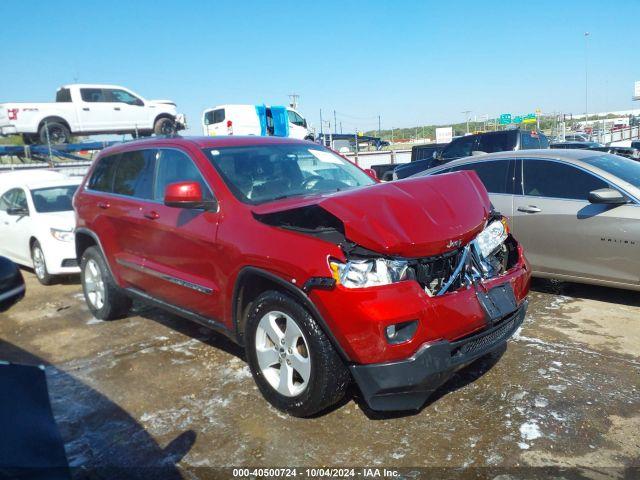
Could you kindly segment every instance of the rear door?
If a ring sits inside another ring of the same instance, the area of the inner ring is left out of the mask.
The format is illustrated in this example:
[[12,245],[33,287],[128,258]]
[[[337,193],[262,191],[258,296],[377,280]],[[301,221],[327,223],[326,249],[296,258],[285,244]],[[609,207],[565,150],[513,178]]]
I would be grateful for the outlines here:
[[222,316],[219,287],[215,276],[219,270],[216,258],[217,249],[215,245],[219,213],[197,209],[187,209],[165,206],[163,202],[166,186],[172,183],[186,181],[198,181],[201,185],[205,199],[214,199],[213,192],[195,162],[186,151],[178,148],[160,148],[158,152],[153,205],[147,205],[141,214],[147,218],[143,234],[145,242],[145,252],[144,269],[146,277],[143,286],[144,290],[153,297],[212,319],[220,320]]
[[205,112],[203,120],[204,126],[204,135],[208,136],[225,135],[227,134],[225,122],[225,108],[219,108],[211,110]]
[[287,108],[287,113],[289,124],[289,130],[290,128],[289,137],[299,139],[304,139],[307,135],[306,121],[296,112]]
[[639,279],[640,262],[637,255],[633,255],[628,242],[638,240],[629,237],[638,227],[638,205],[611,206],[591,204],[588,200],[589,191],[611,187],[606,181],[576,166],[558,161],[535,159],[522,159],[522,190],[514,198],[514,233],[523,245],[528,258],[536,271],[581,278],[637,284]]
[[83,132],[104,131],[117,131],[118,127],[118,118],[112,104],[106,98],[104,89],[100,88],[80,88],[80,99],[78,111],[78,118]]

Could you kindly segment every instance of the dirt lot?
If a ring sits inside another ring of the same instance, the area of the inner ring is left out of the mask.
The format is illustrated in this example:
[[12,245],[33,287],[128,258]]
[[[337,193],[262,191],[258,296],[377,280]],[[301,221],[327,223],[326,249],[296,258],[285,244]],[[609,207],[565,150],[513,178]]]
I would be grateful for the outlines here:
[[620,468],[640,465],[640,294],[613,289],[536,281],[526,322],[507,349],[462,370],[419,412],[384,417],[367,411],[354,395],[328,414],[308,420],[290,418],[267,405],[255,387],[240,350],[227,340],[197,325],[150,308],[138,307],[129,318],[113,322],[99,322],[88,313],[76,278],[52,287],[41,287],[27,271],[27,298],[7,313],[0,315],[0,358],[20,363],[45,364],[54,414],[61,432],[70,464],[93,478],[105,478],[90,470],[96,466],[166,466],[162,478],[207,478],[212,470],[200,467],[241,465],[268,466],[472,467],[581,466],[580,476],[602,478],[635,475]]

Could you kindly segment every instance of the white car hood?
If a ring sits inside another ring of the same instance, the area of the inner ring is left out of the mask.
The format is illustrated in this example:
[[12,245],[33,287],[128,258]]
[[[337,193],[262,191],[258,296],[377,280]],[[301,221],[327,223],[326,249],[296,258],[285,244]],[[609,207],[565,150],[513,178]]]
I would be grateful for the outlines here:
[[54,228],[62,230],[73,230],[75,227],[75,215],[74,211],[65,211],[61,212],[39,213],[38,215],[40,220],[50,228]]

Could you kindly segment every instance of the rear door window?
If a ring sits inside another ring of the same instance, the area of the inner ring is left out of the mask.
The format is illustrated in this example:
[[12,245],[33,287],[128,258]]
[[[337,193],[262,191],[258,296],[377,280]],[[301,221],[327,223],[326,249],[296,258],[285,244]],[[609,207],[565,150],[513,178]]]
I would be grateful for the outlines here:
[[474,146],[476,140],[476,136],[467,136],[455,140],[446,147],[444,149],[442,153],[442,158],[447,159],[453,159],[465,157],[470,156],[474,150],[473,145]]
[[110,156],[102,157],[98,162],[87,184],[87,189],[109,193],[113,191],[113,182],[115,170],[117,164],[116,161],[119,155],[112,155]]
[[67,88],[62,88],[57,91],[56,96],[56,102],[61,103],[68,103],[72,101],[71,96],[70,90]]
[[525,195],[550,198],[580,200],[588,201],[589,191],[609,187],[606,182],[587,172],[570,165],[552,161],[538,160],[523,160],[523,187]]
[[508,131],[497,133],[484,134],[479,136],[478,141],[478,146],[473,150],[489,153],[514,150],[516,146],[517,135],[517,131]]
[[204,200],[213,200],[213,195],[209,187],[198,168],[190,157],[185,153],[181,151],[173,149],[160,149],[157,161],[158,163],[156,171],[155,188],[155,200],[163,201],[165,192],[167,186],[173,183],[194,181],[200,183],[202,190]]
[[144,199],[149,199],[153,198],[153,184],[155,168],[156,150],[149,149],[126,152],[120,155],[115,171],[113,185],[113,193]]

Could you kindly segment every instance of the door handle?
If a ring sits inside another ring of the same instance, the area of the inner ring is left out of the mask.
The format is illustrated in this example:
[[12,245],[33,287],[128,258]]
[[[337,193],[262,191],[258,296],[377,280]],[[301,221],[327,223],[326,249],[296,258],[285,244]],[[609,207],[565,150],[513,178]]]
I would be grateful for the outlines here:
[[106,209],[110,208],[110,204],[107,202],[99,202],[98,201],[97,206],[102,209]]
[[149,219],[154,220],[158,219],[160,215],[155,211],[149,211],[143,213],[144,217]]
[[539,207],[532,205],[528,205],[530,206],[522,206],[517,208],[518,211],[526,213],[538,213],[542,211]]
[[119,107],[114,107],[114,110],[120,111],[122,109]]
[[85,111],[90,111],[90,108],[86,107],[83,107],[82,110]]

